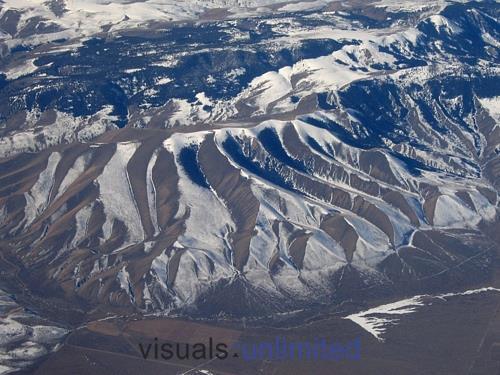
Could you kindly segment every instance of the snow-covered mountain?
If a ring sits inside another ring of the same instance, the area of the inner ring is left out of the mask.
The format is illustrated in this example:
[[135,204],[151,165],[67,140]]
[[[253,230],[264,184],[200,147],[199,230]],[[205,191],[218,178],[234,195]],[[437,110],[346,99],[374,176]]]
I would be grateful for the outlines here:
[[[89,37],[101,32],[114,33],[126,30],[150,30],[174,22],[197,20],[205,21],[267,15],[279,12],[294,12],[335,9],[344,7],[351,8],[351,4],[328,0],[187,0],[180,1],[168,0],[40,0],[0,0],[0,40],[3,54],[20,45],[37,45],[56,40]],[[372,5],[376,12],[382,10],[423,14],[427,11],[436,11],[447,5],[445,0],[424,1],[416,4],[410,1],[370,1],[362,3],[363,7]]]
[[[17,2],[4,1],[0,18],[6,46],[0,79],[0,153],[0,205],[2,212],[0,235],[11,256],[19,263],[26,281],[49,293],[94,306],[118,306],[137,310],[210,316],[223,314],[250,316],[322,306],[406,291],[439,289],[486,280],[498,244],[500,168],[499,4],[490,1],[464,3],[437,1],[415,4],[387,1],[364,4],[321,1],[279,4],[275,2],[174,2],[178,9],[162,1],[126,2]],[[207,8],[229,8],[219,19],[200,23],[167,24],[172,20],[200,17]],[[51,31],[22,34],[29,22],[48,25],[50,19]],[[148,32],[140,27],[158,21]],[[7,30],[11,16],[17,27]]]
[[[289,2],[272,0],[186,0],[182,1],[168,0],[146,0],[140,1],[118,0],[50,0],[46,1],[38,0],[24,0],[20,1],[2,0],[0,4],[0,27],[2,31],[0,38],[6,50],[13,48],[19,45],[36,45],[55,40],[89,37],[100,32],[114,33],[120,30],[141,29],[147,30],[155,24],[168,23],[193,20],[205,20],[253,16],[278,10],[290,8]],[[329,2],[322,1],[294,3],[293,8],[297,10],[324,6]]]

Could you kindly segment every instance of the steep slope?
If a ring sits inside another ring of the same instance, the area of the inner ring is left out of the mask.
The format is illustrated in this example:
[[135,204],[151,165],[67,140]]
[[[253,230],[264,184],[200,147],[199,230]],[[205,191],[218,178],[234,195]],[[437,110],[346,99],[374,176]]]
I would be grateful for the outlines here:
[[[376,6],[318,12],[314,10],[259,18],[175,26],[159,34],[95,38],[75,46],[53,44],[13,53],[4,64],[6,73],[0,82],[1,110],[0,238],[7,254],[19,263],[23,280],[35,290],[72,300],[88,309],[96,306],[213,317],[222,314],[253,316],[340,304],[347,300],[363,300],[383,295],[438,290],[487,281],[493,256],[499,248],[494,233],[499,224],[500,145],[499,110],[499,5],[491,2],[437,3],[418,9],[400,9],[394,4],[385,2]],[[22,58],[32,66],[22,70],[14,64]],[[374,15],[374,9],[383,9],[384,18]]]

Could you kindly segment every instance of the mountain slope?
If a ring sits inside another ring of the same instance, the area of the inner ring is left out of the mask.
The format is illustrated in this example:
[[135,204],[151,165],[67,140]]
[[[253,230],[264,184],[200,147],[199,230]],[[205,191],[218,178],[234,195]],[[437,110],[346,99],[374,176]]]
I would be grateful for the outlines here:
[[16,50],[6,58],[0,92],[4,99],[1,114],[0,236],[7,253],[20,264],[22,277],[32,288],[82,304],[87,309],[98,306],[212,317],[219,315],[253,316],[340,304],[345,301],[486,282],[498,244],[494,236],[498,223],[500,129],[498,125],[499,92],[499,5],[492,2],[447,3],[435,1],[420,10],[385,3],[359,7],[302,11],[245,19],[173,26],[147,35],[121,34]]

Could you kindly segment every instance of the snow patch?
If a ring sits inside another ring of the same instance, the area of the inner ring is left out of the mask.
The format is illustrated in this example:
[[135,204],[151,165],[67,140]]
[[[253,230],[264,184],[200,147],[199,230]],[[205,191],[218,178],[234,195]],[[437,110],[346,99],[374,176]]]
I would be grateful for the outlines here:
[[130,184],[127,167],[130,160],[139,146],[139,143],[132,143],[128,142],[117,144],[115,153],[104,169],[101,175],[96,179],[100,192],[99,199],[103,205],[106,218],[103,228],[104,240],[108,240],[111,236],[113,226],[116,219],[122,221],[128,230],[127,243],[136,243],[144,241],[144,233],[140,216],[136,201]]
[[468,290],[463,292],[442,294],[434,296],[426,295],[420,295],[372,308],[368,310],[350,315],[344,318],[352,321],[368,332],[380,342],[385,342],[384,335],[389,327],[398,325],[401,315],[411,314],[416,312],[419,308],[430,305],[433,300],[461,296],[467,296],[489,292],[500,292],[500,289],[492,287],[479,288],[481,289]]

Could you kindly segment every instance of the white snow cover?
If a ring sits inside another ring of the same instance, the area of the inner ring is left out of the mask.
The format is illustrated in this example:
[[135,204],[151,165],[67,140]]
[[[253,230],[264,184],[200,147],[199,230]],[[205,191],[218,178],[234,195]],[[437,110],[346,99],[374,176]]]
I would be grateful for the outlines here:
[[474,226],[476,224],[481,220],[481,216],[477,215],[473,210],[469,208],[460,201],[458,197],[446,195],[441,195],[438,199],[436,204],[434,216],[434,225],[442,227],[459,227],[463,228],[466,225]]
[[[335,91],[357,80],[366,78],[373,74],[377,74],[377,70],[371,67],[375,63],[397,68],[394,56],[380,51],[379,46],[385,46],[397,42],[404,51],[406,45],[416,43],[419,35],[418,31],[413,28],[402,30],[388,34],[379,30],[355,29],[345,29],[333,26],[325,26],[313,28],[285,27],[279,23],[272,28],[286,36],[276,38],[273,42],[292,47],[301,40],[324,38],[329,38],[337,40],[353,40],[360,41],[360,45],[347,45],[329,55],[308,59],[303,59],[291,66],[287,66],[275,71],[271,71],[253,79],[249,85],[233,99],[214,102],[212,114],[205,114],[204,119],[212,118],[216,120],[224,120],[238,112],[237,103],[243,103],[253,109],[251,116],[257,116],[271,112],[291,112],[298,106],[289,100],[292,94],[302,98],[313,93]],[[176,99],[175,103],[179,105],[179,109],[175,115],[175,121],[187,124],[190,117],[199,117],[200,108],[195,108],[194,104],[182,103]]]
[[113,106],[107,106],[94,115],[86,117],[75,117],[66,113],[56,111],[56,119],[53,124],[48,125],[42,128],[30,129],[36,124],[38,114],[34,112],[27,114],[29,130],[24,131],[0,138],[0,158],[11,156],[23,152],[36,152],[55,145],[63,143],[69,143],[75,141],[85,142],[92,139],[108,130],[117,127],[111,122],[117,119],[110,114],[113,110]]
[[[213,8],[226,8],[232,11],[235,16],[248,14],[244,9],[264,6],[276,2],[276,0],[187,0],[183,1],[169,0],[143,0],[139,1],[119,0],[63,0],[64,11],[56,16],[50,7],[50,2],[38,0],[2,0],[2,5],[0,9],[0,18],[9,10],[20,11],[21,15],[18,29],[22,29],[30,19],[38,17],[57,27],[58,31],[46,34],[38,33],[28,38],[21,39],[24,44],[39,44],[49,41],[64,38],[69,39],[92,35],[102,31],[103,27],[112,25],[110,32],[137,27],[144,27],[152,21],[167,22],[196,19],[208,9]],[[5,34],[5,39],[9,46],[13,47],[22,41]],[[265,10],[260,7],[257,12]],[[10,75],[16,75],[13,71]]]
[[80,210],[78,212],[75,216],[76,226],[75,234],[71,242],[70,246],[75,247],[85,238],[87,231],[88,226],[88,222],[91,216],[94,205],[91,204],[84,207]]
[[256,78],[250,83],[249,87],[242,92],[239,97],[240,100],[245,100],[248,104],[257,109],[253,115],[265,114],[270,104],[288,94],[292,89],[291,83],[286,73],[286,69],[282,69],[278,72],[269,72]]
[[500,126],[500,96],[494,96],[496,97],[487,98],[483,98],[479,99],[480,102],[483,107],[488,111],[490,115],[496,122],[496,123],[495,127]]
[[153,179],[153,169],[156,163],[158,155],[158,151],[155,151],[153,155],[148,164],[146,176],[148,202],[149,210],[153,226],[155,231],[154,236],[158,235],[160,233],[160,229],[158,225],[158,219],[156,199],[156,190]]
[[374,266],[379,263],[385,258],[393,252],[388,236],[377,227],[366,220],[356,216],[349,216],[344,219],[358,232],[359,238],[356,247],[356,251],[353,255],[353,263],[361,265]]
[[16,369],[8,366],[2,365],[0,363],[0,374],[7,374],[16,371]]
[[117,275],[117,279],[120,285],[120,288],[126,292],[132,302],[136,299],[135,298],[132,291],[132,285],[130,281],[130,276],[127,270],[126,271],[126,266],[123,266],[121,270],[119,271]]
[[142,242],[144,239],[144,233],[140,216],[130,183],[127,170],[128,163],[139,146],[139,143],[126,142],[124,143],[118,143],[115,153],[104,169],[102,173],[97,180],[100,192],[99,199],[103,204],[106,220],[103,226],[104,240],[111,238],[113,225],[116,219],[122,221],[125,225],[128,231],[127,244]]
[[325,0],[318,0],[312,1],[308,0],[310,1],[305,1],[295,2],[288,4],[285,5],[279,8],[280,11],[285,11],[290,12],[299,11],[312,10],[319,9],[323,7],[329,3],[329,1]]
[[[388,325],[393,325],[397,323],[398,319],[393,316],[408,314],[415,312],[418,307],[425,305],[421,296],[417,296],[411,298],[380,306],[370,309],[366,311],[350,315],[345,318],[351,320],[360,326],[380,341],[384,341],[382,336],[385,332]],[[384,315],[389,317],[378,317],[375,315]]]
[[166,253],[165,249],[161,254],[154,259],[151,266],[151,269],[160,285],[165,289],[167,289],[168,274],[167,269],[168,271],[168,265],[170,258]]
[[62,156],[57,152],[53,152],[49,157],[47,166],[45,170],[41,172],[36,183],[33,186],[30,191],[24,194],[26,200],[25,213],[25,225],[28,226],[47,208],[54,182],[54,177],[57,166]]
[[430,305],[432,301],[438,299],[445,300],[448,298],[460,296],[466,296],[488,292],[500,292],[500,289],[492,287],[486,287],[484,288],[469,290],[463,292],[442,294],[433,296],[427,295],[420,295],[372,308],[368,310],[350,315],[344,318],[352,321],[371,334],[379,341],[384,342],[384,334],[388,328],[398,324],[399,320],[398,316],[402,315],[415,313],[421,307]]
[[85,153],[76,159],[73,166],[69,169],[60,185],[58,189],[58,193],[55,198],[56,199],[60,197],[86,169],[91,159],[91,153]]
[[[385,8],[389,11],[395,12],[402,11],[416,12],[419,11],[431,11],[436,13],[443,9],[451,1],[445,0],[416,1],[412,0],[382,0],[374,3],[373,5],[376,7]],[[466,2],[469,0],[457,0],[454,2]]]
[[197,101],[191,103],[185,99],[178,99],[176,98],[169,100],[175,109],[166,122],[166,125],[171,126],[190,125],[205,121],[209,119],[210,113],[203,108],[207,105],[209,106],[214,105],[207,96],[203,93],[199,93],[196,95]]
[[[226,260],[224,252],[230,250],[228,239],[229,234],[235,230],[235,225],[227,208],[222,200],[217,195],[213,189],[204,188],[196,184],[190,179],[177,157],[184,147],[199,146],[210,132],[198,132],[190,134],[175,134],[164,142],[165,149],[174,154],[179,178],[178,188],[180,193],[179,208],[175,218],[187,217],[184,233],[177,240],[177,246],[188,249],[182,254],[174,285],[177,294],[182,300],[191,301],[199,293],[201,284],[205,287],[210,283],[193,283],[197,279],[210,282],[223,278],[231,277],[235,272]],[[213,269],[210,265],[212,263],[216,265]],[[197,269],[193,264],[197,264]]]
[[36,325],[32,327],[32,336],[31,341],[41,344],[53,343],[59,341],[60,338],[67,333],[67,330],[59,327],[51,326]]
[[[276,292],[274,285],[298,295],[307,296],[311,291],[299,280],[297,272],[288,252],[290,244],[288,239],[291,234],[283,225],[277,224],[278,235],[273,231],[273,222],[289,222],[298,229],[305,230],[310,234],[306,249],[301,276],[309,281],[309,287],[317,280],[318,273],[333,272],[346,264],[345,254],[339,245],[319,229],[321,216],[327,212],[320,210],[300,197],[275,189],[269,189],[259,178],[243,170],[242,175],[251,175],[252,183],[251,190],[260,203],[255,235],[250,240],[250,258],[244,269],[246,278],[254,284],[271,292]],[[181,217],[188,211],[185,233],[178,239],[178,244],[187,249],[182,255],[174,285],[177,295],[184,301],[192,300],[199,292],[201,286],[193,282],[193,278],[210,282],[214,281],[221,277],[231,277],[235,271],[229,268],[227,260],[223,258],[222,249],[231,250],[227,239],[228,235],[235,227],[228,209],[212,189],[203,188],[191,182],[177,159],[177,156],[183,147],[201,144],[209,132],[200,132],[192,134],[177,134],[165,141],[164,145],[167,150],[175,154],[179,173],[180,207],[177,217]],[[247,136],[255,137],[262,128],[271,126],[279,131],[287,122],[270,121],[251,129],[223,129],[214,131],[219,150],[223,151],[219,146],[230,132],[235,136]],[[152,263],[155,273],[164,283],[166,266],[170,260],[163,254]],[[273,281],[269,277],[269,262],[274,258],[276,249],[285,265],[278,274],[273,275]],[[203,201],[203,208],[192,204]],[[211,260],[214,264],[214,270],[209,265]],[[216,214],[217,220],[211,218]]]
[[25,61],[21,64],[17,64],[11,68],[6,71],[2,72],[0,72],[5,74],[7,79],[10,80],[14,80],[21,77],[32,73],[36,71],[38,68],[34,63],[35,59],[30,59]]
[[[194,124],[201,121],[224,120],[237,113],[237,103],[241,101],[255,109],[253,116],[261,115],[271,108],[277,111],[292,111],[298,106],[290,101],[290,93],[303,97],[313,92],[328,91],[340,88],[355,80],[365,78],[378,72],[370,67],[374,62],[396,67],[394,57],[380,51],[379,46],[395,42],[401,45],[417,43],[418,31],[413,28],[390,30],[375,30],[338,25],[313,28],[305,27],[290,27],[280,21],[275,21],[274,29],[286,36],[275,39],[273,43],[290,44],[291,48],[299,41],[307,39],[330,38],[337,40],[357,40],[362,43],[358,46],[346,46],[330,55],[312,59],[305,59],[291,66],[285,67],[276,72],[268,72],[256,78],[237,97],[208,104],[203,99],[193,104],[182,98],[172,98],[171,103],[176,110],[167,121],[166,126]],[[204,8],[233,7],[251,7],[280,2],[276,0],[246,1],[219,0],[208,2],[195,0],[180,2],[169,0],[149,0],[133,2],[125,1],[99,1],[67,0],[65,6],[67,10],[61,17],[55,17],[45,2],[23,0],[19,3],[12,0],[5,0],[6,8],[24,9],[23,19],[36,15],[48,17],[65,29],[73,29],[75,25],[80,25],[79,36],[95,34],[104,25],[114,24],[111,31],[138,26],[152,20],[162,21],[177,17],[197,17]],[[289,11],[321,6],[326,1],[283,1],[282,10]],[[169,55],[164,62],[155,62],[154,65],[172,66],[176,59]],[[436,0],[428,3],[427,6],[435,5],[435,12],[447,2]],[[171,81],[171,77],[163,77],[156,84],[164,84]],[[203,109],[205,105],[210,105],[213,109],[207,112]],[[397,6],[410,6],[408,2],[398,3]],[[153,96],[157,91],[151,88],[147,91]],[[354,71],[350,68],[361,68],[367,71]],[[384,7],[386,0],[375,5]],[[388,0],[387,5],[391,7],[392,1]],[[81,17],[86,21],[79,23]],[[356,56],[355,61],[349,56]]]
[[213,252],[199,249],[188,249],[182,255],[179,264],[174,284],[174,289],[176,293],[176,297],[183,303],[189,304],[194,302],[199,293],[206,289],[212,283],[224,278],[228,278],[234,275],[234,271],[222,264],[216,262],[214,267],[214,258],[218,258],[218,256],[214,256]]
[[429,19],[432,24],[439,30],[443,30],[449,34],[451,35],[460,33],[463,31],[457,24],[452,21],[441,15],[432,15]]
[[[203,188],[191,181],[178,159],[178,155],[183,148],[187,147],[200,145],[208,134],[208,131],[188,134],[175,134],[164,142],[164,147],[175,155],[175,160],[179,177],[179,184],[178,186],[181,196],[179,200],[179,209],[176,215],[177,218],[183,217],[187,212],[190,215],[186,222],[186,232],[177,240],[182,246],[204,249],[223,249],[226,245],[226,239],[231,230],[234,230],[235,226],[227,209],[223,201],[218,197],[213,189]],[[203,202],[203,207],[199,206],[196,202]]]
[[[0,374],[6,374],[14,371],[18,371],[31,365],[36,360],[50,352],[57,349],[57,345],[68,332],[66,329],[49,325],[40,325],[40,318],[29,314],[17,312],[22,308],[4,291],[0,290]],[[37,321],[37,325],[29,325],[29,321]]]
[[[260,201],[255,231],[250,243],[250,256],[244,270],[247,279],[254,284],[271,292],[276,292],[273,284],[296,295],[308,296],[313,290],[317,292],[324,286],[318,285],[312,288],[320,276],[336,271],[346,263],[344,251],[334,240],[319,229],[321,216],[328,212],[306,201],[303,197],[277,189],[273,189],[259,177],[242,169],[241,174],[251,179],[252,183],[251,187],[253,195]],[[272,229],[275,222],[287,222],[293,225],[296,230],[304,230],[310,235],[306,245],[304,261],[300,276],[308,281],[306,286],[298,278],[299,274],[289,255],[289,237],[291,233],[281,224],[277,225],[278,234]],[[259,131],[266,127],[271,126],[279,132],[286,122],[268,121],[257,127],[250,129],[227,129],[216,131],[216,140],[220,151],[224,153],[220,145],[228,134],[240,137],[255,137]],[[285,263],[279,273],[274,275],[271,281],[268,273],[269,263],[275,254],[277,248],[280,259]],[[236,168],[241,169],[239,165],[233,164]]]

